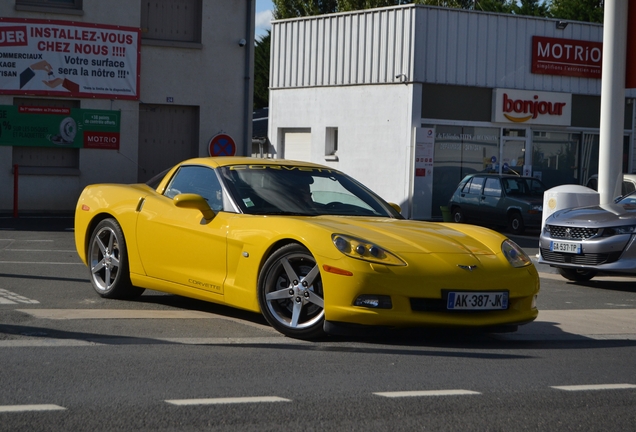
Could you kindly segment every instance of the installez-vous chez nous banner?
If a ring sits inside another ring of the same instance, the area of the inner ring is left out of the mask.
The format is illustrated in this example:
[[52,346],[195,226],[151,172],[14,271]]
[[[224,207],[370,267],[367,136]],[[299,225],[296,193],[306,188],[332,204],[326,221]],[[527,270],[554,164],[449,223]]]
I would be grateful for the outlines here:
[[139,100],[140,28],[80,23],[63,21],[18,19],[0,18],[0,94],[15,94]]

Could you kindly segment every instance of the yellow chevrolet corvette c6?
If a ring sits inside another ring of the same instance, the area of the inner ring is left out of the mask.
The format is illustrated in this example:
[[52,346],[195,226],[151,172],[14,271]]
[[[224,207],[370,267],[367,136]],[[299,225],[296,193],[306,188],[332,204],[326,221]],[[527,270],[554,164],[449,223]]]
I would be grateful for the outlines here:
[[303,162],[235,157],[189,159],[143,185],[102,184],[86,186],[78,201],[75,216],[75,240],[78,253],[89,269],[91,283],[99,295],[106,298],[135,298],[148,288],[262,313],[273,328],[290,337],[310,339],[329,333],[342,334],[354,329],[393,328],[437,326],[481,328],[494,331],[510,331],[537,318],[536,297],[539,291],[539,276],[529,257],[511,240],[492,230],[470,225],[406,220],[400,214],[398,205],[388,203],[356,181],[334,168]]

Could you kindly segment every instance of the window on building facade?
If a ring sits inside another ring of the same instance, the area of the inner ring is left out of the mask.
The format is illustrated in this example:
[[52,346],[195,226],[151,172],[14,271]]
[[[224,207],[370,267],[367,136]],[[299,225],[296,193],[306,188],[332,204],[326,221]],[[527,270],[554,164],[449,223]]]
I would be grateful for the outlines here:
[[326,130],[325,156],[325,160],[338,160],[337,152],[338,150],[338,128],[334,127],[327,127]]
[[[79,173],[79,149],[75,148],[66,148],[58,146],[43,147],[23,146],[14,146],[12,149],[12,165],[18,165],[21,174],[43,174],[71,175]],[[76,108],[80,108],[80,102],[72,100],[44,99],[14,98],[14,106],[40,106],[55,107]]]
[[201,9],[202,0],[142,0],[141,5],[141,28],[142,40],[147,41],[177,42],[188,43],[201,43]]
[[27,9],[31,8],[35,9],[42,8],[49,10],[59,9],[72,10],[82,10],[82,6],[83,0],[16,0],[16,7],[18,10],[23,9]]

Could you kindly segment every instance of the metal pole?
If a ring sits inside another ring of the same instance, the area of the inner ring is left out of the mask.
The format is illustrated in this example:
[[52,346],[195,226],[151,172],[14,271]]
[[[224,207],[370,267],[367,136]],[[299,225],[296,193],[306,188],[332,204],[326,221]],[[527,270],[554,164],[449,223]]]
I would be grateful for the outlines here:
[[19,167],[16,163],[13,167],[14,169],[14,187],[13,208],[13,216],[14,218],[18,218],[18,185],[19,171]]
[[611,203],[616,196],[620,195],[622,180],[622,159],[624,127],[625,84],[628,2],[623,0],[606,0],[604,12],[603,47],[600,130],[599,159],[598,189],[601,204]]

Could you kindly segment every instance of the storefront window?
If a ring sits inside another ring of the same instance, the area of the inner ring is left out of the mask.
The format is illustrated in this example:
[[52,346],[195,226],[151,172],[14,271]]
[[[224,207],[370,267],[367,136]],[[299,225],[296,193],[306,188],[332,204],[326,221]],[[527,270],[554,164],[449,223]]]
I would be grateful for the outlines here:
[[[581,184],[579,169],[579,146],[581,135],[578,133],[572,133],[548,131],[533,131],[533,144],[532,175],[540,180],[549,188],[565,184]],[[587,165],[591,161],[588,154],[587,159]],[[598,155],[598,148],[595,153]]]
[[457,184],[468,174],[490,170],[493,166],[493,156],[497,160],[499,153],[498,147],[500,130],[496,128],[451,126],[436,126],[434,153],[432,210],[432,218],[441,218],[440,206],[446,206],[456,188]]

